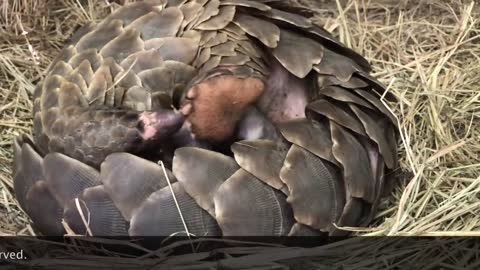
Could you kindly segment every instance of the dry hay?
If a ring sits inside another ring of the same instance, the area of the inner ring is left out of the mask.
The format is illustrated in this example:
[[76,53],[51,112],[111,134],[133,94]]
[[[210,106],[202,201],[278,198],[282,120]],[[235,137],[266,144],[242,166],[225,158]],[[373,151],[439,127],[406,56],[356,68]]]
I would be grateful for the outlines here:
[[[378,77],[399,100],[398,104],[388,104],[401,125],[400,168],[397,173],[399,184],[382,205],[374,224],[368,228],[350,228],[362,235],[479,235],[480,221],[478,217],[480,198],[477,194],[480,188],[480,4],[465,0],[403,0],[356,0],[352,1],[310,0],[299,0],[318,12],[316,20],[337,36],[345,43],[365,56],[374,65],[374,76]],[[13,195],[10,164],[12,156],[11,145],[14,136],[31,131],[31,95],[35,85],[43,76],[42,72],[76,28],[87,21],[100,19],[114,8],[103,1],[70,0],[60,1],[30,0],[0,0],[0,216],[0,235],[34,235],[27,216],[19,208]],[[306,251],[296,257],[324,254],[343,256],[341,243],[328,249]],[[426,249],[420,244],[411,243],[409,250],[422,250],[415,258],[432,258],[432,249]],[[279,254],[277,248],[267,248],[266,254]],[[244,255],[259,252],[252,249],[242,250]],[[354,267],[368,267],[368,262]],[[398,255],[407,256],[398,249]],[[159,254],[152,256],[161,261]],[[392,252],[396,245],[389,245]],[[365,249],[365,254],[373,251]],[[189,260],[199,260],[200,256]],[[356,245],[344,243],[352,247]]]

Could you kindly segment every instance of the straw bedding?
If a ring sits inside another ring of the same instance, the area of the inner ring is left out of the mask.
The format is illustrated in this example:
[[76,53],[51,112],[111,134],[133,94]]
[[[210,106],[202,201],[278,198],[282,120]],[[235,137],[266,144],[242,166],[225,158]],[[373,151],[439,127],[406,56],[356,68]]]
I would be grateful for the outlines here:
[[[401,127],[400,156],[400,168],[396,173],[399,182],[391,195],[385,199],[373,224],[368,228],[350,228],[355,234],[381,236],[434,236],[451,235],[460,236],[479,235],[480,221],[478,217],[480,204],[480,134],[480,5],[468,0],[402,0],[354,0],[350,1],[314,0],[299,0],[318,13],[315,20],[337,36],[343,42],[362,54],[373,64],[375,74],[399,100],[397,104],[387,104],[397,117]],[[0,217],[0,235],[35,235],[28,218],[19,207],[12,190],[11,167],[12,152],[11,145],[13,138],[21,133],[30,132],[32,104],[30,98],[35,85],[44,75],[43,71],[75,30],[81,25],[92,20],[99,20],[119,6],[103,1],[83,0],[48,1],[39,0],[0,0]],[[234,248],[219,251],[233,256],[234,262],[226,260],[225,265],[235,268],[252,266],[256,261],[250,257],[261,253],[265,257],[254,267],[283,266],[288,265],[284,259],[318,256],[302,268],[325,266],[340,260],[347,262],[355,269],[371,266],[376,260],[360,260],[345,250],[347,246],[365,258],[375,250],[364,248],[367,244],[351,239],[327,247],[304,250],[278,247]],[[391,255],[385,263],[389,266],[415,259],[423,259],[425,266],[435,257],[437,247],[425,248],[420,241],[409,244],[409,249],[396,248],[404,239],[395,244],[384,245],[382,250]],[[136,262],[129,259],[111,261],[102,256],[91,257],[94,247],[81,249],[86,258],[64,261],[72,266],[85,266],[88,257],[108,266],[113,263],[126,266]],[[179,258],[172,265],[188,265],[193,262],[201,269],[216,266],[200,263],[202,252],[194,256]],[[168,247],[158,253],[152,254],[143,267],[147,268],[170,259],[162,257],[170,251]],[[79,242],[72,242],[69,247],[57,246],[58,252],[67,258]],[[387,239],[375,238],[368,242],[380,249]],[[447,269],[451,258],[442,258],[442,262]],[[49,260],[39,260],[39,265],[49,266]],[[458,240],[447,244],[458,245]],[[469,256],[469,251],[461,256]],[[420,253],[411,253],[417,249]]]

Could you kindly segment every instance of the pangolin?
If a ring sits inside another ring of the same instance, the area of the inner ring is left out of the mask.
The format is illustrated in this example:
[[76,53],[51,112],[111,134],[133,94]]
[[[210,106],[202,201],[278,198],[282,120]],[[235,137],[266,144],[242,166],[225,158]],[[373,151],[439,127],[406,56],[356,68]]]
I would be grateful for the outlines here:
[[374,215],[380,199],[392,182],[390,174],[397,166],[397,121],[381,101],[381,97],[394,101],[395,97],[370,75],[371,65],[361,56],[341,43],[309,18],[313,13],[289,0],[148,0],[125,5],[97,24],[87,24],[76,33],[47,70],[45,79],[37,85],[33,98],[34,138],[23,135],[14,141],[14,187],[18,201],[40,232],[47,235],[65,234],[65,223],[74,233],[100,236],[125,235],[171,235],[183,232],[199,236],[286,235],[292,236],[324,234],[341,235],[347,233],[337,227],[368,225]]

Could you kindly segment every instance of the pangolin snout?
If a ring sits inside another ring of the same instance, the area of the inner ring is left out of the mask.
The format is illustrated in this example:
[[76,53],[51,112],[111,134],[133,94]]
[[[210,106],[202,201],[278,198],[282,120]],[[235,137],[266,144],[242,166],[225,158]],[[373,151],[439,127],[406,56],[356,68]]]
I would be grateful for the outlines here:
[[164,110],[160,111],[150,112],[145,112],[141,113],[139,117],[141,127],[140,129],[140,133],[142,137],[145,141],[156,140],[163,140],[169,137],[178,131],[182,126],[185,120],[185,118],[183,114],[176,112],[172,110]]

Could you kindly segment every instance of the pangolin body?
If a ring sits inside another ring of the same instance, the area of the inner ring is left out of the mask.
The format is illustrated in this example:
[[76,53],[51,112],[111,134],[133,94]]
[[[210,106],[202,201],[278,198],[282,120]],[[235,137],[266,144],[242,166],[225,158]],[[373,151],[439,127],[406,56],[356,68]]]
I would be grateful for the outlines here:
[[392,98],[376,80],[369,75],[370,66],[365,59],[343,45],[322,28],[312,23],[307,17],[310,12],[285,0],[156,0],[137,2],[120,8],[101,22],[83,27],[52,63],[43,82],[37,86],[34,96],[34,140],[22,135],[14,143],[14,186],[19,203],[43,234],[58,235],[65,233],[62,218],[75,233],[97,235],[170,235],[185,231],[197,235],[314,235],[324,232],[334,235],[345,234],[337,227],[367,225],[371,220],[381,197],[390,181],[386,176],[397,164],[396,121],[380,100],[381,95]]

